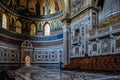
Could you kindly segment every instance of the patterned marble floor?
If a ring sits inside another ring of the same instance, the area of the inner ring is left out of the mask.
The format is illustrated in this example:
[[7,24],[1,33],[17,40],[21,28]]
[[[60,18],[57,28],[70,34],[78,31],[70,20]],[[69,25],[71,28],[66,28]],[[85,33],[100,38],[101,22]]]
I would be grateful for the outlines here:
[[[24,67],[16,71],[15,72],[16,76],[17,75],[16,80],[17,80],[18,76],[19,77],[21,77],[25,79],[26,80],[120,80],[120,75],[113,75],[111,76],[99,74],[86,73],[82,72],[70,71],[63,71],[56,69],[47,69],[36,67],[30,66],[32,67]],[[22,80],[23,79],[18,79],[18,80]]]

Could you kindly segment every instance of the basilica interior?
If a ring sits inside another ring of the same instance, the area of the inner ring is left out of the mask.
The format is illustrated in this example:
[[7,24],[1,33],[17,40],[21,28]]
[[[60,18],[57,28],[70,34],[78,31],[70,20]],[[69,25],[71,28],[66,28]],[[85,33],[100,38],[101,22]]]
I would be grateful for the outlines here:
[[120,0],[0,0],[0,80],[120,80]]

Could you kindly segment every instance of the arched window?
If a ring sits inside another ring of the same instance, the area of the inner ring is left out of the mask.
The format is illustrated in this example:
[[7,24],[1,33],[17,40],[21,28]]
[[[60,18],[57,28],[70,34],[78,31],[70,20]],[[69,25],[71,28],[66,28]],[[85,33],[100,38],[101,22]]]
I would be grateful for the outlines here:
[[30,29],[30,35],[36,35],[36,25],[35,24],[31,24]]
[[21,33],[22,31],[22,25],[21,21],[17,20],[19,21],[16,21],[15,26],[16,24],[16,31],[17,33]]
[[6,14],[3,14],[2,21],[2,28],[7,29],[7,18]]
[[50,34],[50,26],[47,22],[44,27],[44,34],[45,36],[49,36]]

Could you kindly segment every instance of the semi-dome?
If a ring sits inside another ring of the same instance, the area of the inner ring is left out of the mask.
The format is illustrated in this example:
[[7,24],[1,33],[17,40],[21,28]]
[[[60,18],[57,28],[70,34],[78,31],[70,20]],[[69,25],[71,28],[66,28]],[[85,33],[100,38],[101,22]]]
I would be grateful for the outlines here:
[[13,11],[13,12],[18,14],[19,15],[23,15],[21,16],[32,18],[45,19],[58,17],[63,14],[64,11],[63,8],[64,7],[63,0],[1,0],[2,4],[4,4],[5,7],[11,11]]
[[[63,19],[65,15],[64,16],[65,11],[63,7],[65,6],[64,4],[64,0],[0,0],[0,8],[1,16],[4,16],[0,18],[3,19],[0,21],[5,22],[6,20],[6,26],[4,26],[5,29],[8,29],[13,32],[21,34],[25,34],[35,36],[37,35],[42,36],[48,36],[52,35],[61,34],[62,32],[62,19]],[[2,26],[3,27],[3,23]]]

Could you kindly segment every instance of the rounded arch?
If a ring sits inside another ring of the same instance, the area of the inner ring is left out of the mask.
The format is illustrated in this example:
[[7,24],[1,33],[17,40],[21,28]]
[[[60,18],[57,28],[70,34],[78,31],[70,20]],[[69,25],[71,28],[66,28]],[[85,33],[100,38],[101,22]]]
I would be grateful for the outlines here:
[[49,36],[50,34],[50,25],[47,21],[44,25],[44,34],[45,36]]
[[9,25],[9,20],[8,15],[4,13],[2,16],[2,28],[6,29],[10,28],[8,27]]
[[37,26],[36,23],[31,23],[30,26],[30,35],[36,35],[37,30]]
[[18,33],[22,33],[22,24],[21,20],[17,19],[19,20],[16,20],[15,24],[16,28],[16,32]]

